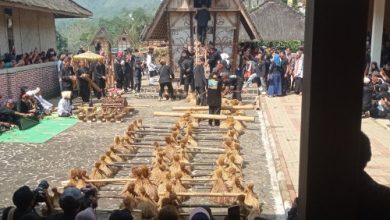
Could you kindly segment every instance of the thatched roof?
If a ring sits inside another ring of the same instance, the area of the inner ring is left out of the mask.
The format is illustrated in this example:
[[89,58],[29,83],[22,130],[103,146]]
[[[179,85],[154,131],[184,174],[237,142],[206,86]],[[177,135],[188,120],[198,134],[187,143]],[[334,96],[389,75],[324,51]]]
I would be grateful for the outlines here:
[[108,41],[111,45],[112,43],[111,38],[107,30],[105,29],[107,28],[102,27],[95,35],[95,36],[92,42],[91,41],[91,45],[93,45],[97,42],[96,41],[104,40]]
[[35,10],[47,12],[50,12],[54,14],[56,18],[77,18],[88,17],[92,16],[92,12],[71,0],[0,0],[0,6],[5,6],[9,7],[22,8],[30,10]]
[[[159,7],[153,20],[149,26],[144,29],[141,35],[141,39],[144,41],[157,40],[168,40],[167,21],[167,9],[168,5],[171,0],[162,0],[162,1]],[[241,13],[241,22],[246,31],[248,35],[251,39],[261,39],[260,35],[256,28],[255,24],[251,20],[251,18],[244,5],[240,0],[234,0],[238,6]]]
[[295,10],[284,3],[277,0],[266,0],[264,3],[250,13],[252,19],[256,25],[258,31],[261,33],[263,40],[304,40],[305,20],[305,16],[299,12],[295,11]]

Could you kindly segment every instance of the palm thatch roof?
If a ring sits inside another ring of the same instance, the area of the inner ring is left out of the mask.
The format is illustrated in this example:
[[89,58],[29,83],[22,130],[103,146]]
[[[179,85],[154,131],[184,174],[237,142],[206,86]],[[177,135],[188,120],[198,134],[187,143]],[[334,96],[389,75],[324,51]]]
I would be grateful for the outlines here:
[[[141,39],[144,41],[156,40],[161,41],[168,40],[168,35],[167,26],[168,22],[167,11],[167,7],[171,0],[162,0],[162,1],[151,24],[142,31],[141,35]],[[261,39],[261,36],[257,30],[255,25],[241,0],[234,0],[238,6],[238,9],[241,13],[240,20],[248,35],[252,39]]]
[[109,42],[111,45],[112,43],[111,37],[110,35],[106,29],[107,28],[102,27],[95,35],[95,36],[92,41],[91,44],[92,45],[94,45],[96,42],[97,41],[105,40]]
[[92,16],[92,12],[71,0],[0,0],[0,6],[12,7],[17,8],[22,8],[30,10],[35,10],[47,12],[50,12],[54,14],[56,18],[83,18]]
[[262,35],[263,40],[304,40],[305,20],[305,16],[299,12],[290,7],[284,3],[277,0],[267,0],[262,4],[258,8],[251,11],[250,16],[254,22],[258,30]]

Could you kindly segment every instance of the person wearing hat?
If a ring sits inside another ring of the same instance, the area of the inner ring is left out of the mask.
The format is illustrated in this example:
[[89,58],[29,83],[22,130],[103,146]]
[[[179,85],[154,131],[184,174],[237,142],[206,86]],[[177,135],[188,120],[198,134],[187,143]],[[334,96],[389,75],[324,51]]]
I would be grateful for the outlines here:
[[211,218],[209,212],[205,209],[201,207],[199,207],[194,209],[190,212],[189,219],[190,220],[211,220]]
[[71,92],[69,91],[65,91],[61,93],[62,97],[59,102],[58,104],[57,111],[59,117],[68,117],[72,115],[72,108],[70,100],[71,96]]
[[74,220],[76,219],[76,215],[79,213],[81,206],[83,198],[83,196],[80,190],[75,187],[67,187],[62,194],[59,201],[61,209],[63,210],[63,213],[60,213],[52,215],[48,217],[48,220]]

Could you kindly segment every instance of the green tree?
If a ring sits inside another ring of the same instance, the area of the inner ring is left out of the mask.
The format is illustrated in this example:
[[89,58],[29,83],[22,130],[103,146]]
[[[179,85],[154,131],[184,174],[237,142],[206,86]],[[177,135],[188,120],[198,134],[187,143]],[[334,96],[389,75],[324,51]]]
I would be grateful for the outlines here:
[[63,51],[68,48],[68,39],[61,35],[61,33],[59,33],[56,29],[56,46],[58,51]]

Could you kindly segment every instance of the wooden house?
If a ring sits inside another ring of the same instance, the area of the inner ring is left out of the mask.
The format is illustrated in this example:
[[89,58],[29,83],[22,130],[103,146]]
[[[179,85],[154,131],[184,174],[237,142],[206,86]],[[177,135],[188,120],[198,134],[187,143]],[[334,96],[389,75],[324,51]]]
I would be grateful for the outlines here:
[[100,51],[96,51],[96,48],[97,50],[99,46],[97,45],[100,45],[100,49],[109,57],[111,57],[111,51],[112,43],[109,35],[106,29],[106,28],[103,27],[97,32],[91,44],[95,50],[97,53]]
[[[170,61],[171,65],[175,63],[179,60],[183,47],[191,45],[193,46],[196,39],[197,27],[197,21],[195,17],[198,9],[196,4],[197,0],[163,0],[161,3],[151,24],[142,36],[142,40],[147,41],[167,41],[169,46]],[[208,24],[207,38],[206,42],[213,42],[219,51],[230,54],[233,59],[233,66],[236,66],[236,57],[238,53],[238,49],[240,26],[242,25],[244,30],[251,39],[262,39],[244,6],[241,0],[211,0],[209,10],[211,15],[211,19]]]
[[118,36],[116,40],[118,51],[124,51],[132,46],[133,44],[132,40],[130,38],[129,34],[125,31],[123,31],[121,35]]

